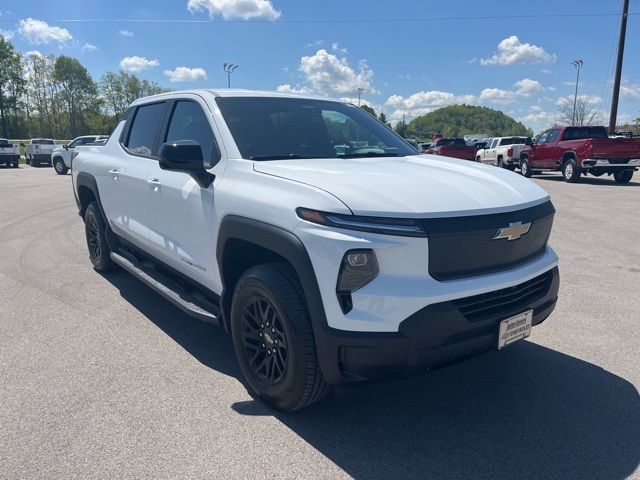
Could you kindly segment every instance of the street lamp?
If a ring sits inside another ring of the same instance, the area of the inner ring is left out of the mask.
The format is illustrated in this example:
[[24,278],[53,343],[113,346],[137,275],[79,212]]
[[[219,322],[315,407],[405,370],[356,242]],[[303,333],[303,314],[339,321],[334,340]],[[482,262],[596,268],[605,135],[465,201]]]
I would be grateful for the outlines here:
[[235,69],[239,67],[239,65],[230,63],[224,63],[223,68],[226,73],[227,71],[228,81],[228,87],[229,89],[231,84],[230,81],[231,75],[234,71]]
[[570,62],[575,67],[577,72],[577,76],[575,88],[574,101],[572,120],[572,124],[576,126],[576,111],[577,97],[580,71],[583,65],[583,59],[577,59]]
[[361,104],[361,99],[362,95],[365,91],[365,89],[361,87],[360,87],[356,89],[356,92],[358,96],[358,106],[362,105]]

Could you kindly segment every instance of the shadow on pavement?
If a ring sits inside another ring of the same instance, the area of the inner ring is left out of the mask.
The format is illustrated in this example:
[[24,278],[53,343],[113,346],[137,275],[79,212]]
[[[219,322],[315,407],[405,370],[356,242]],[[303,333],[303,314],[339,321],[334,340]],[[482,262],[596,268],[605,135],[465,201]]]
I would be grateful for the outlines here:
[[[614,181],[613,176],[604,175],[600,177],[586,176],[582,176],[579,181],[579,184],[588,184],[606,186],[614,186],[620,188],[639,187],[640,185],[639,178],[640,180],[640,173],[636,172],[630,182],[626,184],[619,184]],[[561,182],[565,182],[562,176],[559,172],[558,174],[537,174],[532,177],[533,179],[537,179]]]
[[[350,475],[359,479],[441,478],[494,478],[623,479],[633,474],[640,461],[640,395],[631,383],[595,365],[524,340],[508,348],[424,376],[391,383],[337,387],[334,397],[301,411],[285,414],[275,412],[259,401],[238,402],[231,407],[242,415],[273,416]],[[217,371],[240,378],[229,337],[220,328],[205,324],[186,315],[128,274],[121,271],[104,277],[120,290],[122,296],[202,363]]]

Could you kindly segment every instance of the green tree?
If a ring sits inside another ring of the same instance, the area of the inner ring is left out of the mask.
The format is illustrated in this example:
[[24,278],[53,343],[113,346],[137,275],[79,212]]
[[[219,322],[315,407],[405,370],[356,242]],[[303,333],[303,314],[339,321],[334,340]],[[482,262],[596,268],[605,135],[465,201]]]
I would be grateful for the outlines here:
[[396,133],[404,138],[408,135],[410,130],[409,125],[411,125],[406,123],[404,115],[401,121],[397,122],[394,128],[394,130]]
[[54,79],[59,86],[59,95],[66,107],[68,118],[68,132],[70,137],[74,137],[82,133],[82,128],[86,127],[86,121],[87,117],[97,112],[100,107],[100,101],[97,86],[88,71],[77,59],[62,55],[56,59],[54,66]]
[[377,115],[374,109],[371,107],[367,105],[362,105],[361,108],[366,111],[373,116],[377,118]]
[[18,130],[18,111],[20,99],[24,93],[25,80],[22,75],[22,59],[20,54],[15,51],[13,44],[0,35],[0,126],[3,137],[9,137],[10,112],[14,112],[12,116],[14,129]]
[[435,133],[439,133],[447,137],[461,137],[467,134],[482,132],[490,136],[524,135],[532,136],[531,130],[502,112],[485,107],[462,105],[451,105],[433,111],[425,115],[414,118],[408,125],[408,132],[421,138],[429,138]]
[[146,80],[142,80],[134,74],[119,71],[121,72],[107,72],[101,77],[99,85],[101,95],[106,103],[108,111],[117,119],[121,117],[132,102],[141,97],[167,92],[171,90],[162,87],[156,83]]
[[378,117],[379,121],[390,127],[391,126],[387,119],[386,114],[385,116],[384,112],[380,112],[379,116]]

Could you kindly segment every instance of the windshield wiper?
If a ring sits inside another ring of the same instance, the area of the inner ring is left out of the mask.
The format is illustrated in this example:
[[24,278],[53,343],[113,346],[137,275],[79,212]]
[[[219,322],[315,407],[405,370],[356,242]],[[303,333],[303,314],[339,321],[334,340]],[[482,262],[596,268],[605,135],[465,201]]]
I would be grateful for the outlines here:
[[392,153],[370,152],[364,152],[362,153],[354,153],[341,155],[337,158],[353,158],[382,157],[396,157],[401,156],[397,153]]
[[325,156],[313,155],[286,154],[288,155],[262,155],[250,156],[249,159],[258,161],[267,160],[271,160],[294,159],[307,159],[328,158]]

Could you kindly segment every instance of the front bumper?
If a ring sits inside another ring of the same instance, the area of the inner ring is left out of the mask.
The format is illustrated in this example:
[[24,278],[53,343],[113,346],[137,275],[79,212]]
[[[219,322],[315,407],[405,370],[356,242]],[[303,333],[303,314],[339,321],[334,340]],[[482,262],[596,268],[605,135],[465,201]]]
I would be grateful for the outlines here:
[[626,168],[633,167],[635,168],[640,167],[640,158],[634,158],[627,161],[612,160],[606,159],[584,159],[582,162],[582,169],[597,168]]
[[[558,266],[518,286],[476,296],[470,299],[460,299],[433,304],[423,308],[401,322],[398,332],[348,332],[327,327],[315,332],[318,357],[326,381],[335,384],[391,378],[421,373],[434,368],[459,361],[481,353],[497,348],[499,325],[502,320],[529,310],[533,310],[533,325],[539,324],[547,318],[555,307],[558,295],[559,281]],[[489,304],[489,308],[480,315],[470,313],[464,302],[470,300],[476,304],[484,298],[491,302],[491,298],[505,298],[509,301],[502,305]],[[530,286],[542,281],[546,282],[533,293]]]

